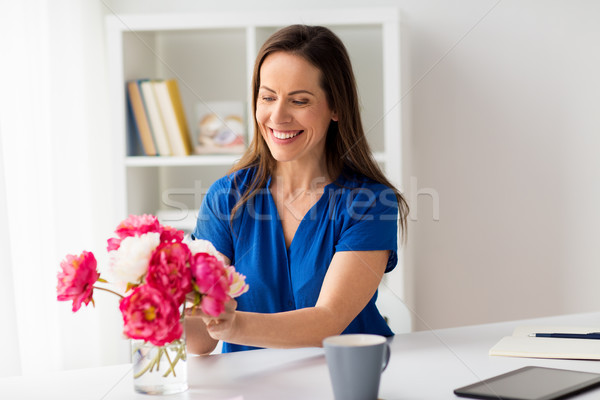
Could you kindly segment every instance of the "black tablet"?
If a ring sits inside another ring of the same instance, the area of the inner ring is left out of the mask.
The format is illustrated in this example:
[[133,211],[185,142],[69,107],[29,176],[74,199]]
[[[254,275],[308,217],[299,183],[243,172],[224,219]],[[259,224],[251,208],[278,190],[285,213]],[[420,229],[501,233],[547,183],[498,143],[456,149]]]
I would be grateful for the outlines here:
[[508,400],[550,400],[562,398],[591,388],[600,384],[600,374],[587,372],[548,368],[532,366],[528,366],[463,387],[454,390],[455,394],[462,397],[481,399]]

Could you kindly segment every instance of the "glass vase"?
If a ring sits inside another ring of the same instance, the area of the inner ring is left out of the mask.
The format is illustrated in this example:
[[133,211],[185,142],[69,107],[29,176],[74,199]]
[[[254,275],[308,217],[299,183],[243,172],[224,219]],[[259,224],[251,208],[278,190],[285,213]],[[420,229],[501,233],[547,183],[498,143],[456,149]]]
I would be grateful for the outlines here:
[[163,346],[156,346],[148,342],[141,340],[132,340],[132,359],[133,365],[134,387],[136,392],[147,394],[155,394],[160,395],[177,393],[185,391],[188,387],[187,378],[187,367],[186,363],[187,357],[186,350],[185,337],[172,342]]

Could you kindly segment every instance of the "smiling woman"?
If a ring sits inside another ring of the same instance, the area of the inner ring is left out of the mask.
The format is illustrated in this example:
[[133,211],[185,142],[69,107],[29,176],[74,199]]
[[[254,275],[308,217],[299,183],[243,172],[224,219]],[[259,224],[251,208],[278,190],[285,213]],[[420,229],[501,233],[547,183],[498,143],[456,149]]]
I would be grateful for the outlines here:
[[186,330],[190,352],[210,352],[219,340],[224,340],[223,352],[244,350],[260,347],[288,347],[321,346],[324,337],[341,333],[371,333],[388,336],[394,335],[376,308],[377,289],[384,273],[392,270],[397,262],[398,220],[404,232],[408,208],[402,195],[390,184],[374,161],[366,140],[361,120],[356,84],[347,52],[339,38],[325,27],[293,25],[276,32],[265,43],[257,56],[253,78],[254,136],[247,152],[229,174],[213,184],[202,204],[193,237],[210,240],[229,263],[246,276],[251,290],[229,304],[219,317],[190,313],[186,321]]
[[[260,75],[261,84],[256,105],[256,121],[274,159],[278,161],[278,168],[296,169],[299,164],[311,165],[325,171],[325,140],[330,123],[337,120],[337,115],[329,106],[325,92],[319,85],[321,73],[318,69],[303,58],[287,52],[275,52],[264,60]],[[276,171],[277,175],[290,172]],[[310,163],[307,157],[315,161]]]

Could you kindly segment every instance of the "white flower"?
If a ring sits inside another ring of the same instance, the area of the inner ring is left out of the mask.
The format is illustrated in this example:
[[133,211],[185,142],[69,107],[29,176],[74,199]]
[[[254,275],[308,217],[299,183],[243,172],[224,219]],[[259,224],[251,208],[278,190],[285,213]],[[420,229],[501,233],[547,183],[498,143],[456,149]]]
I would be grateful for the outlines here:
[[110,268],[109,270],[110,280],[123,288],[129,283],[140,283],[141,279],[146,273],[148,269],[149,261],[155,249],[160,243],[160,233],[154,232],[150,232],[139,236],[130,236],[125,238],[121,241],[119,249],[115,250],[109,252],[110,262]]
[[222,255],[218,252],[211,242],[207,240],[198,239],[194,240],[185,241],[192,254],[203,253],[207,253],[215,257],[222,262],[224,262]]

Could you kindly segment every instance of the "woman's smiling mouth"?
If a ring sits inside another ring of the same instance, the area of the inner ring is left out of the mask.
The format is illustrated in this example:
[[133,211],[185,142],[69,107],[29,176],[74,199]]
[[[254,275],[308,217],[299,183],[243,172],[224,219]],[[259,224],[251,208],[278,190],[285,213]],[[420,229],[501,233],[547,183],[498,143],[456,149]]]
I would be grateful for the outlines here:
[[303,130],[287,131],[283,131],[275,130],[271,128],[271,131],[274,137],[280,140],[287,140],[295,137],[304,132]]

